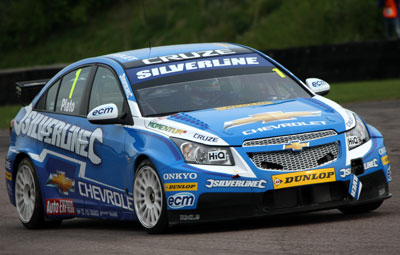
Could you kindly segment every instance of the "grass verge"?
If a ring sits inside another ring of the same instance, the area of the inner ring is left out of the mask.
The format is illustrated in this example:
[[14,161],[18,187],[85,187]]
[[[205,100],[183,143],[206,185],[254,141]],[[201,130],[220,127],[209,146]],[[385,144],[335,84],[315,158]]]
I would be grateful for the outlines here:
[[339,103],[361,102],[364,101],[378,101],[400,99],[400,79],[389,79],[391,80],[368,81],[339,83],[331,84],[331,90],[327,97],[328,98]]
[[[400,79],[390,79],[392,80],[373,81],[353,82],[339,83],[331,84],[331,90],[327,97],[339,103],[359,102],[368,101],[376,101],[391,100],[400,99]],[[11,120],[15,117],[19,110],[21,106],[0,106],[0,129],[7,129]]]
[[21,107],[21,106],[16,105],[14,106],[0,106],[0,129],[5,129],[9,128],[10,122],[16,115]]

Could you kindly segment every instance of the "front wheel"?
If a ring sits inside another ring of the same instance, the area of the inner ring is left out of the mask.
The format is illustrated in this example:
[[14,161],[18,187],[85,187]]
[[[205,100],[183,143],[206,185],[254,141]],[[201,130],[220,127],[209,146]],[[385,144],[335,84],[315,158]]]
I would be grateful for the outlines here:
[[133,198],[135,211],[139,221],[148,233],[155,234],[164,232],[167,228],[168,224],[165,197],[160,179],[154,166],[149,160],[145,160],[139,164],[136,172],[133,187]]

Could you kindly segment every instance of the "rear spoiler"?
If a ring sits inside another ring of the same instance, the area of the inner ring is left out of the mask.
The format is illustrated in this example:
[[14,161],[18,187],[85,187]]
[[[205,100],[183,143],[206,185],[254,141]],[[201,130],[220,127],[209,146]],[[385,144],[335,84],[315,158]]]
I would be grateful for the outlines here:
[[30,104],[31,102],[49,80],[50,79],[43,79],[41,80],[26,81],[20,82],[16,82],[16,92],[18,103],[24,106]]

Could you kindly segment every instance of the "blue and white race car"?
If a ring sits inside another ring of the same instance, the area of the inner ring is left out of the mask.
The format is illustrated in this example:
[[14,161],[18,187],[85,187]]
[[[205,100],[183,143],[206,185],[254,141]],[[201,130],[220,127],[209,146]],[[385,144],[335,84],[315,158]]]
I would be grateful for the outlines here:
[[[344,213],[367,212],[377,208],[390,196],[388,184],[391,180],[390,164],[381,132],[366,123],[356,114],[323,97],[331,89],[327,83],[319,79],[311,78],[304,83],[278,63],[261,52],[245,46],[226,43],[208,43],[169,46],[135,50],[82,60],[67,66],[46,83],[30,103],[22,108],[11,124],[11,139],[6,161],[6,181],[9,197],[23,225],[28,228],[60,224],[62,220],[77,217],[129,220],[138,220],[149,233],[163,232],[168,226],[180,223],[231,219],[337,208]],[[20,95],[30,95],[26,91],[39,83],[19,83]]]

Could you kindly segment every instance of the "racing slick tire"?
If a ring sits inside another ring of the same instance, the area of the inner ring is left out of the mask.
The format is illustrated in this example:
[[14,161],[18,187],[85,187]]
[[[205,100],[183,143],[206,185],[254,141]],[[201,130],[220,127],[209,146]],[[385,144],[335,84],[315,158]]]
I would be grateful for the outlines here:
[[19,218],[21,222],[26,228],[31,229],[35,229],[43,227],[45,225],[44,218],[44,214],[41,195],[40,188],[36,172],[32,163],[28,158],[24,158],[19,164],[17,170],[15,181],[15,199],[16,207]]
[[17,170],[15,181],[15,199],[17,212],[20,220],[23,225],[28,229],[37,229],[47,227],[52,228],[59,227],[63,221],[59,219],[56,220],[46,219],[44,213],[40,188],[38,178],[34,167],[31,161],[27,157],[19,163]]
[[146,159],[138,165],[135,176],[133,186],[133,199],[135,211],[138,219],[140,223],[147,232],[151,234],[159,234],[164,232],[167,230],[168,226],[167,212],[165,195],[160,178],[154,166],[151,161]]
[[372,211],[378,208],[382,205],[383,201],[383,200],[375,202],[366,204],[345,207],[337,208],[344,214],[353,214],[364,213]]

